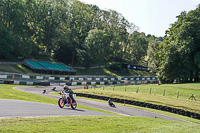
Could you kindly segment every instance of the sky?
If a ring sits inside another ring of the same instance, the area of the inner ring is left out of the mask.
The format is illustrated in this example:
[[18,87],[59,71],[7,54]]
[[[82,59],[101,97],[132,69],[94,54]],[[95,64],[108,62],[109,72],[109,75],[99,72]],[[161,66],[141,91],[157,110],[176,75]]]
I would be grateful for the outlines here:
[[129,22],[133,23],[137,26],[139,27],[139,32],[143,32],[147,35],[148,34],[154,35],[158,37],[163,36],[165,35],[165,31],[169,29],[170,28],[170,24],[174,23],[177,19],[176,16],[181,15],[179,14],[183,11],[190,11],[196,9],[199,4],[200,4],[200,0],[79,0],[87,4],[92,4],[96,5],[101,9],[106,10],[110,9],[115,10],[123,15]]

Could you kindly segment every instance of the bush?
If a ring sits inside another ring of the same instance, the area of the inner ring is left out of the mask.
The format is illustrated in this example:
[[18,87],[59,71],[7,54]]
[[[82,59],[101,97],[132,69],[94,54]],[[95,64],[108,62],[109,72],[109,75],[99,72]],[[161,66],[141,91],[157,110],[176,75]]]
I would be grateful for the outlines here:
[[116,71],[120,72],[121,70],[121,65],[114,63],[110,65],[109,68],[115,71]]

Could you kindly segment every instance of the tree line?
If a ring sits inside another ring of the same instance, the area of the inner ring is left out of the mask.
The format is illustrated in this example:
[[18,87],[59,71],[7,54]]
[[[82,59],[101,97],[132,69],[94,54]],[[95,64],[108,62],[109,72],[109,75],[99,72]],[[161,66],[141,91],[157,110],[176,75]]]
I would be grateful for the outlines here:
[[192,10],[188,12],[188,13],[184,11],[180,13],[181,14],[177,16],[177,21],[172,24],[170,28],[166,31],[165,36],[162,43],[157,40],[152,40],[149,44],[147,53],[148,57],[148,65],[152,70],[157,72],[157,76],[161,82],[165,83],[172,82],[175,80],[179,82],[191,82],[195,81],[195,82],[199,81],[200,59],[200,5],[194,10]]
[[126,20],[124,16],[116,11],[112,10],[102,10],[97,6],[83,3],[77,0],[1,0],[0,3],[0,46],[0,59],[11,59],[15,58],[28,59],[40,59],[45,57],[47,58],[56,60],[68,64],[74,65],[74,63],[78,63],[83,66],[87,67],[93,64],[100,64],[103,62],[123,62],[123,61],[137,64],[141,59],[144,59],[148,46],[148,39],[146,35],[137,31],[140,28]]
[[146,59],[148,62],[148,67],[154,72],[156,72],[157,76],[161,82],[172,82],[175,80],[184,82],[193,81],[199,81],[200,55],[200,21],[200,6],[189,12],[182,12],[177,17],[177,19],[166,32],[164,37],[157,37],[150,35],[145,35],[145,33],[138,32],[139,27],[127,20],[122,14],[112,10],[102,10],[97,6],[83,3],[77,0],[0,0],[0,60],[15,59],[37,59],[46,58],[56,60],[72,66],[77,63],[84,67],[88,67],[94,64],[100,65],[104,62],[126,62],[132,64],[137,64],[142,60]]

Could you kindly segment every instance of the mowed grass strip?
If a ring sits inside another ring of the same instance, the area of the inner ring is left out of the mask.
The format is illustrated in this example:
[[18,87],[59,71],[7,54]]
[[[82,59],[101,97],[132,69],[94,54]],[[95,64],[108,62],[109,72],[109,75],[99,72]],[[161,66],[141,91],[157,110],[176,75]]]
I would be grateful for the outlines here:
[[[78,93],[84,93],[98,95],[108,96],[108,97],[125,99],[129,100],[133,100],[150,103],[166,106],[182,109],[193,112],[198,113],[200,113],[200,83],[196,83],[192,84],[164,84],[159,86],[157,85],[141,85],[121,86],[116,86],[100,88],[99,88],[76,90],[73,92]],[[193,100],[189,100],[189,99],[192,94],[194,95],[197,101]],[[179,96],[177,99],[177,95]]]
[[6,99],[21,100],[28,101],[37,102],[44,103],[53,104],[57,104],[57,100],[52,98],[45,97],[38,95],[25,92],[19,91],[12,88],[21,86],[23,85],[14,85],[0,84],[0,99]]
[[167,133],[171,132],[176,133],[199,133],[200,131],[200,124],[183,122],[172,121],[160,119],[152,118],[135,117],[119,116],[70,116],[66,117],[56,117],[30,118],[0,119],[0,132],[4,132],[8,133],[13,132],[23,132],[27,133],[38,132],[43,132],[50,133],[48,132],[57,133],[69,133],[73,132],[80,133],[120,133],[124,132],[128,133],[139,132],[145,133],[158,132]]

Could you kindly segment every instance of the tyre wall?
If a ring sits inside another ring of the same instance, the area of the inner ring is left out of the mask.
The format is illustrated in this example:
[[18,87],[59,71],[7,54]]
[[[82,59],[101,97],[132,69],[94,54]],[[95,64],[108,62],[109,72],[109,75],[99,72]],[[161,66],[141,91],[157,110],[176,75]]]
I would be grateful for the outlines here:
[[[186,111],[181,109],[174,108],[166,106],[159,105],[148,103],[137,101],[122,99],[117,98],[113,98],[113,101],[118,103],[122,103],[138,106],[142,107],[155,109],[169,112],[185,116],[193,118],[200,120],[200,114],[191,112],[190,111]],[[76,94],[77,96],[84,97],[92,98],[97,99],[109,101],[107,100],[111,97],[101,96],[89,94],[77,93]]]

